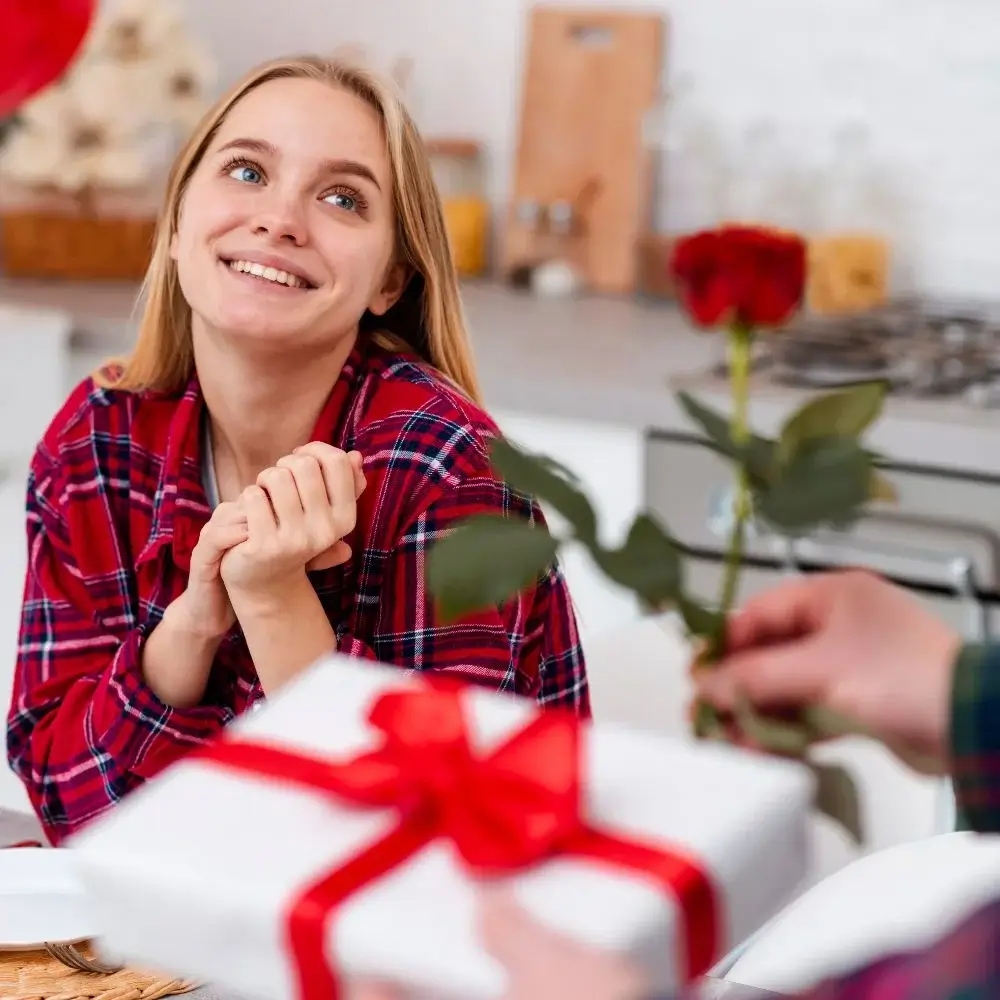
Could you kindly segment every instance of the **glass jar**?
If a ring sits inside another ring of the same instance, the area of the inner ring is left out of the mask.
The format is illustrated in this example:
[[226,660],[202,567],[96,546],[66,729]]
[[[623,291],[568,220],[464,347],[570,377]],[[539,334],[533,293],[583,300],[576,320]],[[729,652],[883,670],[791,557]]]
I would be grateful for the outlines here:
[[430,139],[426,143],[436,184],[440,193],[454,264],[461,277],[480,277],[486,271],[490,208],[486,194],[484,157],[481,145],[473,140],[453,138]]

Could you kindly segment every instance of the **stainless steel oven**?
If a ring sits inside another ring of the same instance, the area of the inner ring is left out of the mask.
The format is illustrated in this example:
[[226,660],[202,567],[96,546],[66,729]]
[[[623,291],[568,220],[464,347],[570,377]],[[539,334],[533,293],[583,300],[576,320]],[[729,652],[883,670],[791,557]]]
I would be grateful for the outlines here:
[[[842,532],[824,531],[793,543],[778,537],[752,533],[748,539],[740,595],[742,600],[787,575],[855,566],[871,568],[907,588],[971,640],[983,640],[1000,626],[1000,477],[889,463],[884,470],[900,495],[897,505],[878,505],[852,529]],[[688,550],[688,584],[695,593],[711,601],[719,592],[729,520],[732,468],[695,437],[685,434],[651,433],[646,440],[646,503]]]

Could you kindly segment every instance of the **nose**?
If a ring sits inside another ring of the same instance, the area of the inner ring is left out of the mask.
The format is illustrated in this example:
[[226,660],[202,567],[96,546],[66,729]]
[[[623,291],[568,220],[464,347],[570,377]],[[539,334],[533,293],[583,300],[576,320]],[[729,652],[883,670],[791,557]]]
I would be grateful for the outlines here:
[[251,222],[251,228],[256,235],[278,242],[289,243],[300,247],[307,240],[307,227],[304,209],[300,200],[295,195],[272,189],[267,189],[265,196],[257,206],[257,210]]

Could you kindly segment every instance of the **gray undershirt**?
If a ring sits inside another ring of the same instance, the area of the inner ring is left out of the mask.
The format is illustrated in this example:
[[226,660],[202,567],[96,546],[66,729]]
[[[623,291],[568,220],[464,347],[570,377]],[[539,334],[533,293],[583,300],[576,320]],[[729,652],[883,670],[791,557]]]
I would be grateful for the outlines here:
[[202,419],[202,446],[201,477],[203,486],[210,509],[215,509],[220,503],[218,484],[216,475],[210,425],[207,415]]

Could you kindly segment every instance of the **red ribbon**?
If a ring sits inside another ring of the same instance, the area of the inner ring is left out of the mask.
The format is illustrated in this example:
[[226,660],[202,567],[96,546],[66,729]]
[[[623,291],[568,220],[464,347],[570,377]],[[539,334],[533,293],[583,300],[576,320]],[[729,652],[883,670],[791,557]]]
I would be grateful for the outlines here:
[[338,906],[360,888],[386,874],[437,838],[449,838],[472,873],[481,876],[517,872],[561,855],[588,858],[648,877],[665,893],[676,898],[683,916],[682,969],[689,980],[706,972],[717,958],[720,930],[717,898],[707,873],[694,858],[677,849],[651,845],[596,830],[581,818],[581,723],[567,712],[543,712],[490,754],[477,755],[471,746],[458,690],[429,685],[418,689],[394,690],[379,697],[369,712],[369,723],[385,737],[378,748],[346,761],[329,760],[250,740],[224,739],[194,752],[193,757],[222,768],[315,791],[360,808],[396,808],[400,819],[392,831],[334,870],[318,878],[289,904],[286,925],[288,942],[296,964],[299,1000],[337,1000],[338,983],[325,958],[326,928]]

